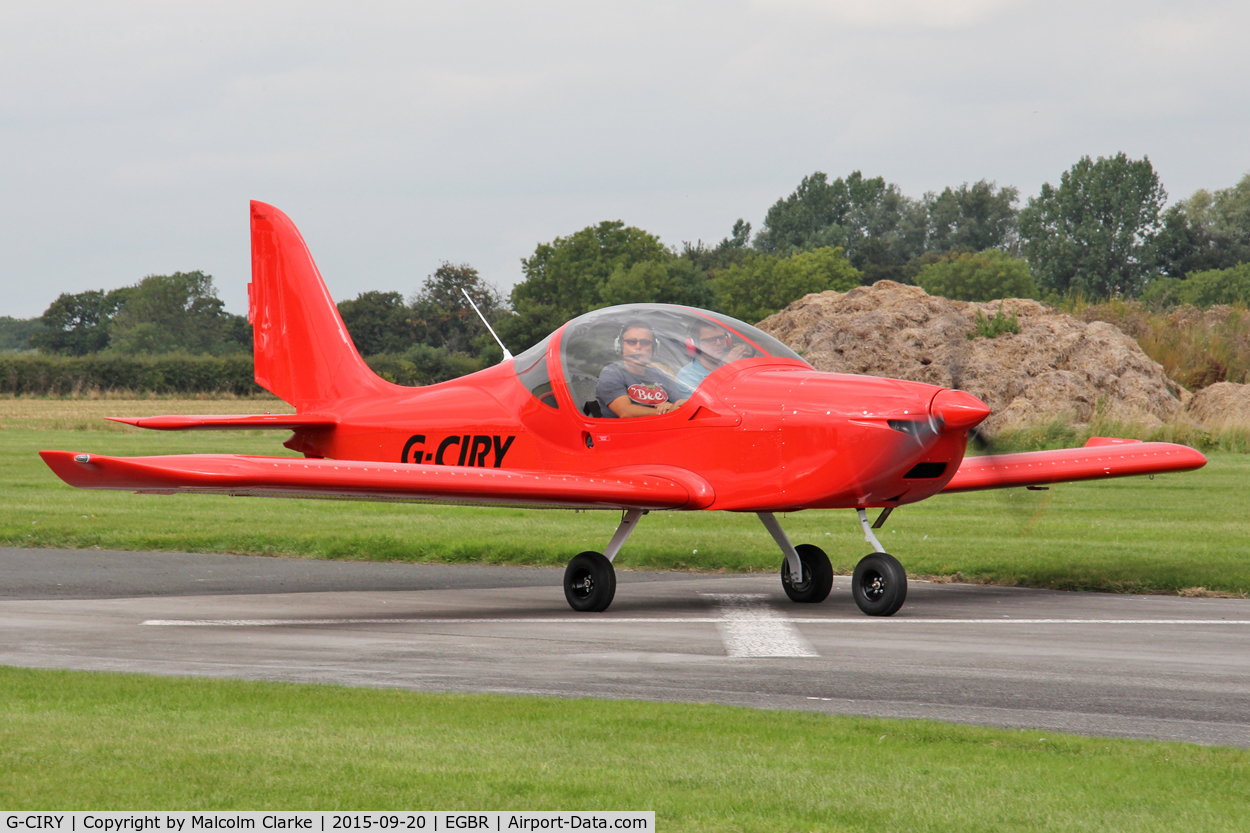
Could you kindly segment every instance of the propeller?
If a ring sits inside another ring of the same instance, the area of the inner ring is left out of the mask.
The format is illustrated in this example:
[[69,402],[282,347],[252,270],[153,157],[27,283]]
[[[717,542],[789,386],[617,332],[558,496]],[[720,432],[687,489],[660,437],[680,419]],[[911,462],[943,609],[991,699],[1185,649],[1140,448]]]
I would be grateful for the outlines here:
[[[957,325],[946,328],[950,334],[951,348],[948,359],[948,370],[950,377],[950,390],[963,391],[965,369],[972,350],[971,340],[966,337],[966,324],[961,318]],[[967,430],[968,442],[983,456],[993,459],[1002,452],[998,450],[992,436],[978,423]],[[1054,491],[1047,489],[1039,505],[1022,527],[1022,535],[1028,536],[1047,509]],[[1022,502],[1012,501],[1013,508],[1020,513],[1029,511]],[[1005,498],[1011,500],[1017,490],[1005,490]]]

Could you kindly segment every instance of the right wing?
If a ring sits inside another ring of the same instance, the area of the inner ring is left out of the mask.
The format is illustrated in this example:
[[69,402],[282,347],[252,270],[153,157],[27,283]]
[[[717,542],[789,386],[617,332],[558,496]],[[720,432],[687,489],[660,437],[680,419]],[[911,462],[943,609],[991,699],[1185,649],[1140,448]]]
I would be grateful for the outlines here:
[[543,507],[625,509],[700,509],[710,505],[715,496],[709,484],[692,472],[672,466],[631,467],[590,474],[561,474],[464,467],[317,459],[210,454],[125,458],[60,451],[40,451],[40,456],[67,484],[81,488],[137,491],[141,493],[209,493],[239,496],[271,496]]
[[1145,442],[1112,438],[1092,438],[1084,447],[964,458],[958,470],[941,493],[947,493],[1026,486],[1043,486],[1055,483],[1194,470],[1202,467],[1207,461],[1203,454],[1189,447],[1171,443]]

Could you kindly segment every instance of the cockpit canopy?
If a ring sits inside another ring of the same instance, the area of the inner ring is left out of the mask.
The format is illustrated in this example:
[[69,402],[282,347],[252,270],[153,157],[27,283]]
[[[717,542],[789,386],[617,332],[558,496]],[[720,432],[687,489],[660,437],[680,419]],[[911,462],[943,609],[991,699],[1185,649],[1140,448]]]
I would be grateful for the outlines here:
[[[649,367],[668,377],[688,396],[711,369],[745,358],[770,357],[804,361],[796,353],[775,338],[750,325],[721,314],[692,308],[660,304],[631,304],[593,311],[570,321],[562,329],[559,357],[564,379],[577,408],[590,416],[612,417],[612,413],[602,413],[595,394],[600,375],[607,366],[622,361],[624,328],[639,323],[651,330],[653,345]],[[522,383],[548,407],[558,408],[549,376],[547,352],[554,334],[515,358],[514,366]]]

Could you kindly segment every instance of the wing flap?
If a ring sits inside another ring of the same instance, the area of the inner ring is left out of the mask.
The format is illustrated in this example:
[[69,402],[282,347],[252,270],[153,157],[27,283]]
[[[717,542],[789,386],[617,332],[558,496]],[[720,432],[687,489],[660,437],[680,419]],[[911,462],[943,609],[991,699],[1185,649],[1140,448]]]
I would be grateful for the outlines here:
[[1111,441],[1107,438],[1097,438],[1100,442],[1077,448],[965,458],[942,493],[949,493],[1026,486],[1041,486],[1056,483],[1194,470],[1202,467],[1207,461],[1204,455],[1189,447],[1170,443]]
[[108,417],[109,420],[148,429],[163,430],[231,430],[254,429],[288,429],[329,428],[337,425],[338,420],[335,416],[320,414],[264,414],[260,415],[172,415],[130,418],[126,417]]
[[67,484],[81,488],[166,493],[211,493],[233,495],[305,497],[557,507],[641,509],[701,508],[711,502],[711,487],[700,488],[701,478],[683,470],[660,466],[646,473],[637,470],[596,474],[557,474],[463,467],[295,458],[205,454],[121,458],[62,451],[40,451],[40,456]]

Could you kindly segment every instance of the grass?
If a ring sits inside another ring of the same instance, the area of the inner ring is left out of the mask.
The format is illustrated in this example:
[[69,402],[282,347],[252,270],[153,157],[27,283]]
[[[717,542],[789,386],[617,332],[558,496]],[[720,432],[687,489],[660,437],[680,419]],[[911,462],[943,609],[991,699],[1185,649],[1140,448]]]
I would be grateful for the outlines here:
[[[281,447],[283,432],[146,432],[96,419],[112,412],[256,411],[267,404],[249,400],[97,402],[0,399],[5,429],[0,434],[0,545],[240,553],[386,561],[465,562],[562,566],[573,555],[585,549],[602,550],[615,528],[617,513],[197,496],[162,496],[76,490],[61,483],[36,456],[39,449],[56,448],[129,456],[189,452],[290,453]],[[1250,594],[1250,527],[1243,520],[1250,515],[1250,456],[1213,451],[1208,466],[1198,472],[1058,486],[1047,492],[1019,490],[943,496],[896,511],[879,535],[888,550],[899,556],[911,575],[1026,586],[1129,592]],[[656,512],[643,521],[616,563],[623,569],[639,568],[774,572],[781,561],[774,543],[754,515]],[[793,540],[824,547],[838,572],[847,575],[868,549],[851,511],[798,512],[781,519]],[[50,430],[79,421],[104,430]]]
[[1097,413],[1089,423],[1074,423],[1062,419],[1004,431],[989,438],[993,446],[993,453],[1005,453],[1046,449],[1079,447],[1095,436],[1138,439],[1149,442],[1167,442],[1183,444],[1205,452],[1230,452],[1242,454],[1250,453],[1250,426],[1237,422],[1231,422],[1223,425],[1203,427],[1183,419],[1154,426],[1108,420]]
[[1135,339],[1148,356],[1162,365],[1167,377],[1194,391],[1220,381],[1243,383],[1250,381],[1250,318],[1244,305],[1218,305],[1202,310],[1186,304],[1169,309],[1158,309],[1139,301],[1116,299],[1090,304],[1077,296],[1059,304],[1059,309],[1087,321],[1101,320],[1113,324]]
[[661,829],[710,831],[849,830],[1246,830],[1250,825],[1250,751],[1179,744],[1075,737],[1060,734],[699,705],[431,694],[318,686],[0,668],[0,805],[9,810],[61,808],[88,809],[651,809]]
[[33,429],[87,432],[135,433],[142,430],[106,420],[111,416],[144,416],[211,413],[218,414],[292,413],[294,409],[283,401],[270,396],[244,397],[219,395],[183,396],[176,397],[155,395],[137,396],[132,393],[107,393],[95,392],[83,396],[56,398],[0,396],[0,429]]

